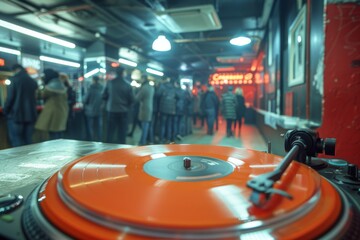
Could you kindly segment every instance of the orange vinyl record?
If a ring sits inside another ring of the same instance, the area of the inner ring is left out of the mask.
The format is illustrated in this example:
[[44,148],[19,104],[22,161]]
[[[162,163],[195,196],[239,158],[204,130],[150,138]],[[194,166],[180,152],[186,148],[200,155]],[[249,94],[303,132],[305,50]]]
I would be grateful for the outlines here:
[[38,199],[42,212],[52,224],[71,237],[82,239],[157,239],[161,238],[192,239],[310,239],[319,237],[333,227],[341,212],[341,198],[332,185],[312,169],[297,162],[293,162],[275,186],[291,195],[292,199],[285,198],[275,193],[264,206],[256,207],[249,200],[252,190],[246,187],[246,183],[258,175],[272,171],[282,159],[281,157],[257,151],[229,147],[201,145],[155,145],[107,151],[83,157],[71,163],[49,179],[39,192]]

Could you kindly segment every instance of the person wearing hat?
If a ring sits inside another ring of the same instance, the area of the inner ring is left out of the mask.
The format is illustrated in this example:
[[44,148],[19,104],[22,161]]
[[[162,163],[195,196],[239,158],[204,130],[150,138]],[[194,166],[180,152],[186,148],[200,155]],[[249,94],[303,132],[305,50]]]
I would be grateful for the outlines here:
[[15,64],[12,68],[14,75],[10,79],[11,82],[7,90],[7,96],[5,102],[3,111],[7,119],[10,142],[13,147],[25,145],[32,143],[32,136],[35,122],[37,117],[36,104],[36,91],[38,86],[35,80],[31,78],[24,68],[19,64]]

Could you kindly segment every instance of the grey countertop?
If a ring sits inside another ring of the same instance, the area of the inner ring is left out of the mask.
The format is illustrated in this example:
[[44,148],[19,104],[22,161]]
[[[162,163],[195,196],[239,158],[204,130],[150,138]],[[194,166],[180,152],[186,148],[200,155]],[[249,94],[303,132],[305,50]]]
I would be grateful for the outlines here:
[[106,143],[59,139],[35,144],[2,150],[0,150],[0,195],[17,192],[17,190],[31,186],[31,185],[36,186],[52,175],[66,164],[83,156],[98,152],[115,149],[133,147],[130,145],[110,144]]

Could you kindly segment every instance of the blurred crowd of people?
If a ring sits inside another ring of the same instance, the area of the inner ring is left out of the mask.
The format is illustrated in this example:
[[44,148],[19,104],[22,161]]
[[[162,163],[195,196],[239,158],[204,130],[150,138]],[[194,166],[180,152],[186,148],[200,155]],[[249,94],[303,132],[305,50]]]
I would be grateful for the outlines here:
[[[40,90],[36,81],[30,77],[26,70],[21,65],[17,64],[11,68],[14,74],[11,78],[11,83],[7,89],[7,95],[4,106],[3,112],[7,119],[8,135],[12,147],[24,145],[32,143],[32,138],[34,129],[48,133],[50,139],[54,139],[61,138],[66,129],[70,111],[75,103],[74,94],[67,75],[56,71],[52,69],[45,69],[43,75],[42,79],[44,87]],[[38,115],[37,108],[37,98],[39,97],[45,101],[42,111]]]
[[[117,67],[116,72],[116,77],[103,83],[99,76],[93,76],[91,82],[82,99],[84,116],[87,135],[86,140],[126,144],[126,137],[134,137],[134,132],[138,127],[142,133],[137,141],[138,145],[161,144],[181,141],[184,136],[191,134],[199,119],[202,128],[206,126],[206,133],[211,136],[218,128],[218,117],[220,113],[226,121],[227,127],[227,137],[233,136],[236,128],[240,131],[246,108],[241,88],[234,89],[230,85],[225,93],[216,93],[211,85],[198,87],[195,91],[191,91],[191,86],[187,84],[182,88],[177,77],[166,78],[159,82],[150,80],[146,74],[141,75],[140,87],[135,87],[130,84],[129,72],[125,71],[122,67]],[[10,78],[12,83],[8,86],[7,95],[3,111],[6,116],[10,143],[14,147],[32,143],[32,137],[34,129],[47,134],[49,139],[64,138],[64,132],[69,126],[73,117],[73,107],[76,102],[76,95],[70,83],[68,75],[60,73],[53,69],[45,69],[42,78],[44,87],[39,89],[36,81],[32,79],[21,65],[17,64],[12,68],[14,75]],[[45,101],[42,109],[38,114],[37,107],[37,96]]]

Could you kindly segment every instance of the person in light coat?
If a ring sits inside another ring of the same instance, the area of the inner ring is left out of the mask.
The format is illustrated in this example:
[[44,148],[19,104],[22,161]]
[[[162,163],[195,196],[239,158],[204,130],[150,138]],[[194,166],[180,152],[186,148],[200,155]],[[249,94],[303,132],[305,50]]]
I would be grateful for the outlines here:
[[35,129],[48,132],[51,139],[56,139],[61,138],[63,133],[66,129],[68,115],[69,109],[67,99],[67,90],[64,84],[59,78],[59,73],[52,69],[45,69],[44,72],[44,78],[43,78],[45,86],[41,93],[41,95],[45,101],[44,107],[39,116],[37,120],[35,125]]
[[[141,136],[139,143],[139,145],[145,145],[148,135],[151,124],[153,108],[153,104],[154,94],[155,91],[154,86],[150,85],[150,84],[149,80],[145,74],[141,78],[142,84],[138,92],[135,97],[136,101],[140,103],[139,107],[139,111],[138,118],[141,123],[141,127],[142,131]],[[154,142],[154,139],[150,139],[151,142]]]

